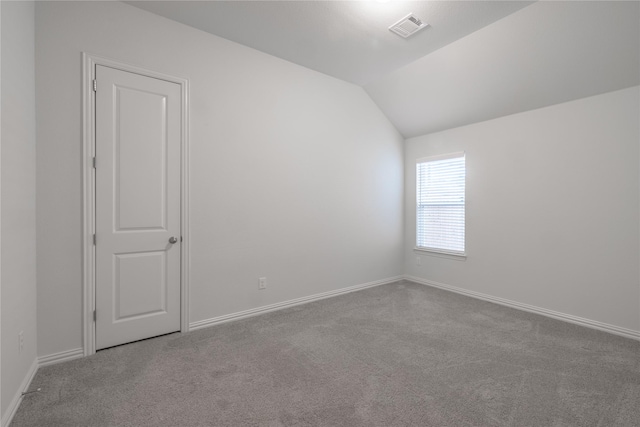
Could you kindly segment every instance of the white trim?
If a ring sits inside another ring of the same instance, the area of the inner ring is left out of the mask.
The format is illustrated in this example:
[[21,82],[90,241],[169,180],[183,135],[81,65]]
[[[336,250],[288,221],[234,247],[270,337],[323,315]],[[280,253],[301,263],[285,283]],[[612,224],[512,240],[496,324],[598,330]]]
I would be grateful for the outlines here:
[[[2,368],[1,370],[2,362],[2,341],[1,337],[2,325],[1,318],[2,320],[1,305],[0,303],[0,427],[5,426],[1,411],[3,399],[2,400],[1,385],[5,383],[2,380]],[[2,31],[0,31],[0,82],[2,81],[1,71],[2,69],[2,56],[1,52],[2,40]],[[2,301],[1,294],[2,285],[1,276],[2,278],[1,269],[1,250],[0,253],[0,301]],[[0,129],[0,164],[1,166],[1,161],[2,133]],[[2,123],[2,110],[0,107],[0,128]],[[0,24],[2,21],[1,12],[2,8],[0,3]],[[2,85],[0,84],[0,101],[2,98],[1,89]],[[1,206],[1,196],[0,199],[0,212],[2,211]],[[2,223],[0,214],[0,216],[0,226]],[[0,235],[0,249],[1,247],[1,237]],[[0,178],[0,189],[2,188]],[[0,169],[0,177],[2,175]]]
[[28,390],[39,368],[45,366],[68,361],[80,358],[84,356],[84,352],[83,348],[78,348],[69,350],[49,355],[37,357],[33,362],[21,384],[13,398],[0,422],[0,426],[9,426],[22,401],[22,393]]
[[408,275],[404,275],[404,279],[409,281],[428,286],[434,287],[453,292],[474,298],[494,303],[512,308],[537,314],[559,320],[602,331],[636,340],[640,340],[640,332],[625,328],[576,316],[509,300],[480,293],[437,282]]
[[304,297],[273,304],[252,309],[207,319],[194,322],[190,324],[190,330],[196,330],[228,322],[247,318],[266,313],[280,310],[291,307],[345,294],[391,283],[396,282],[403,279],[403,275],[357,285]]
[[182,113],[181,124],[181,231],[181,333],[189,332],[190,304],[190,288],[189,284],[190,274],[190,181],[189,128],[190,130],[189,113],[189,95],[190,91],[189,80],[182,78],[182,92],[181,109]]
[[67,350],[61,352],[43,356],[38,357],[38,366],[41,367],[59,363],[68,361],[80,358],[84,356],[84,352],[83,348],[77,348],[75,349]]
[[83,293],[82,297],[83,303],[82,323],[83,331],[83,353],[87,356],[95,353],[95,331],[93,323],[93,311],[95,307],[95,279],[94,275],[95,267],[95,252],[92,242],[92,236],[95,229],[95,214],[94,210],[95,202],[95,176],[91,161],[95,154],[94,133],[94,93],[92,89],[92,82],[94,74],[95,64],[89,55],[82,52],[83,68],[82,90],[83,100],[82,112],[83,136],[82,154],[83,198],[83,228],[82,249],[83,257],[82,261],[83,273]]
[[30,386],[33,379],[38,369],[38,360],[35,358],[32,364],[24,378],[20,386],[13,397],[1,421],[1,426],[9,426],[13,418],[19,407],[22,400],[22,393],[26,391]]
[[436,161],[451,159],[456,158],[465,157],[466,153],[463,151],[459,152],[457,152],[437,155],[425,157],[420,158],[416,159],[416,164],[421,163]]
[[414,247],[413,251],[420,254],[434,256],[444,258],[452,259],[460,261],[464,261],[467,257],[465,252],[451,252],[443,250],[440,250],[423,247]]
[[83,69],[82,88],[83,103],[82,108],[83,140],[82,150],[83,202],[82,248],[83,284],[83,311],[82,315],[83,339],[83,356],[89,356],[96,352],[95,333],[95,325],[93,321],[93,312],[95,308],[95,249],[93,243],[93,235],[95,228],[95,173],[92,162],[95,155],[95,125],[94,121],[95,95],[93,88],[96,64],[164,80],[178,84],[181,88],[181,229],[182,242],[181,255],[181,332],[189,332],[189,268],[190,264],[189,187],[189,80],[118,62],[110,59],[82,52]]

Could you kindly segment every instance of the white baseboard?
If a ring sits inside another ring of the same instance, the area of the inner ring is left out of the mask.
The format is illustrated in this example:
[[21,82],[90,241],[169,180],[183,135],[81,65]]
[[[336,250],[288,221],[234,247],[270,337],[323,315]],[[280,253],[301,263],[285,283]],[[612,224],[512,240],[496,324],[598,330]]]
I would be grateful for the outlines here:
[[498,304],[512,308],[533,313],[598,330],[636,340],[640,340],[640,331],[633,330],[588,319],[555,311],[484,294],[429,280],[409,275],[405,275],[403,279],[421,284],[434,287],[453,292],[478,299]]
[[71,360],[83,357],[84,353],[82,348],[79,348],[39,357],[35,359],[31,366],[18,390],[12,400],[0,422],[0,426],[8,427],[20,405],[22,398],[22,392],[26,392],[39,368],[40,367]]
[[18,409],[22,399],[22,393],[26,391],[29,387],[38,369],[38,360],[34,358],[34,360],[17,391],[13,397],[1,421],[1,426],[9,426],[14,416]]
[[190,331],[204,328],[231,321],[238,320],[303,304],[341,295],[373,287],[392,283],[403,279],[403,275],[376,281],[375,281],[327,292],[316,294],[309,296],[260,307],[243,311],[190,323],[189,328]]
[[84,356],[83,348],[77,348],[53,354],[38,357],[38,363],[39,367],[50,365],[67,361],[79,358]]

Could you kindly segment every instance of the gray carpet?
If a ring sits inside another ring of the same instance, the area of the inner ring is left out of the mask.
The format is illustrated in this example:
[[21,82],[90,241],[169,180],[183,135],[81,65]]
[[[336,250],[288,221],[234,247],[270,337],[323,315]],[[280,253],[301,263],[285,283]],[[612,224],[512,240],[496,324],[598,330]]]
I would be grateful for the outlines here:
[[42,392],[25,397],[11,427],[34,426],[453,426],[640,426],[640,342],[635,341],[408,282],[399,282],[185,334],[174,334],[101,351],[94,356],[39,369],[31,388],[42,387]]

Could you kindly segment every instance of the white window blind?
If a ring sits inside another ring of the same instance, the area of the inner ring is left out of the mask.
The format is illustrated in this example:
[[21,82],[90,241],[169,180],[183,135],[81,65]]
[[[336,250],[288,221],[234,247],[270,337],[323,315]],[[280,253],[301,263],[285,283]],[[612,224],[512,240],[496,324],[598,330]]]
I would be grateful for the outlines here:
[[442,156],[422,159],[417,160],[417,247],[442,252],[465,254],[465,179],[466,173],[464,152]]

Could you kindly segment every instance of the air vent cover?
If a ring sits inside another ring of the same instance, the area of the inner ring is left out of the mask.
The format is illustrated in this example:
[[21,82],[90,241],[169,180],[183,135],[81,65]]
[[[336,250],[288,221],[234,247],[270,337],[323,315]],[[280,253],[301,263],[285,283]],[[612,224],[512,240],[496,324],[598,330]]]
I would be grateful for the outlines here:
[[428,26],[428,24],[422,21],[411,13],[400,20],[389,27],[389,30],[399,35],[404,38],[407,38],[418,31]]

